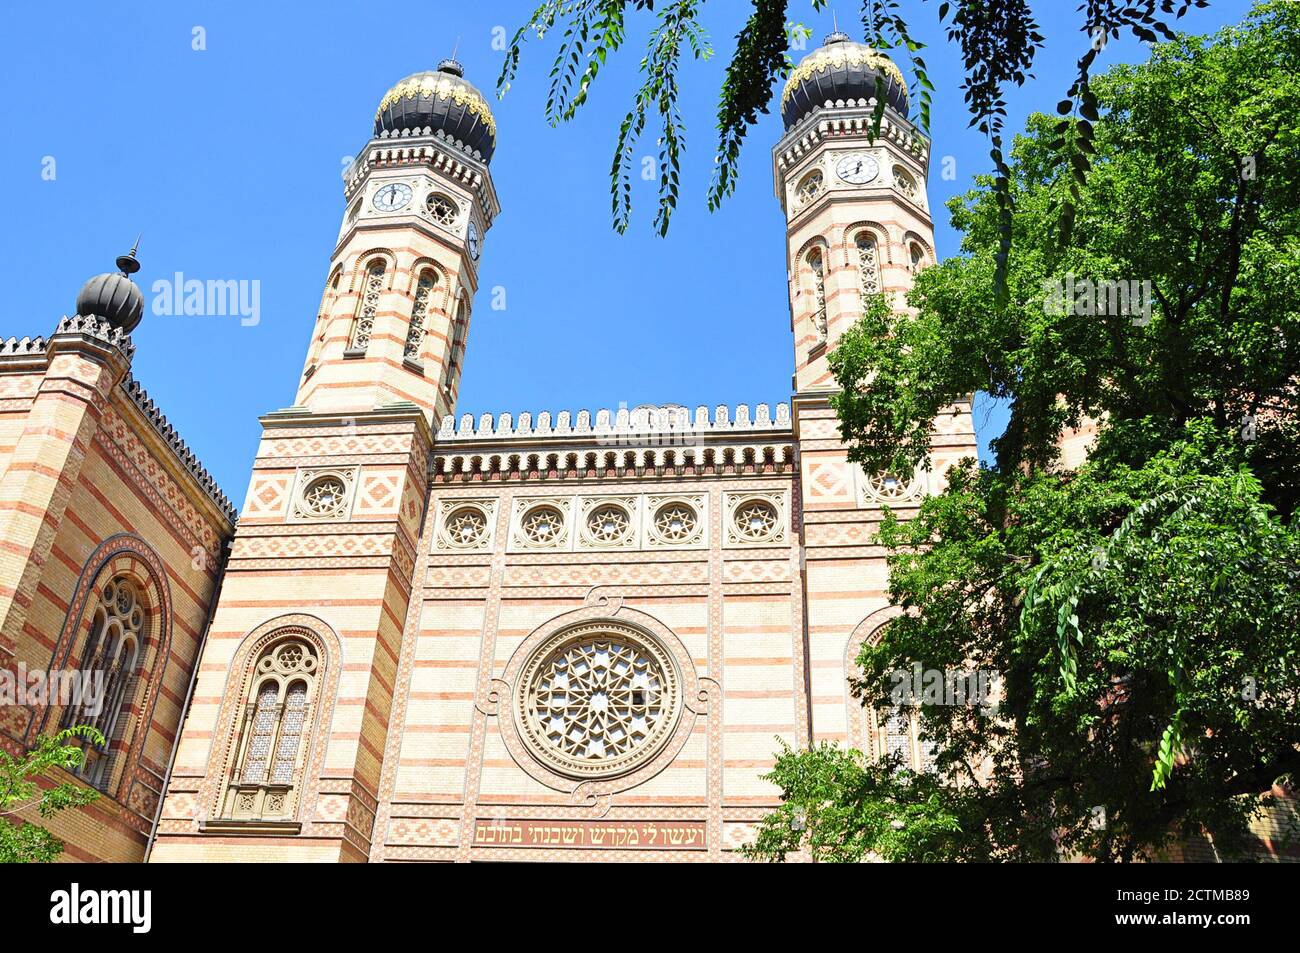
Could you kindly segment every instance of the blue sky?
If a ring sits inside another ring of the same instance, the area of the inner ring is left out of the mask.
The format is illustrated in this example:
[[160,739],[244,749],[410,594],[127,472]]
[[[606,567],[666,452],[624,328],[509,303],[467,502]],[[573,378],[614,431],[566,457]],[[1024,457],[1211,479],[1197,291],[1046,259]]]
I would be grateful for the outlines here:
[[[542,116],[555,37],[526,48],[520,77],[503,101],[493,95],[502,54],[493,47],[494,28],[513,34],[533,3],[333,2],[302,4],[139,2],[60,4],[56,28],[44,4],[11,5],[0,40],[5,95],[0,110],[8,144],[0,155],[0,172],[9,187],[0,274],[9,296],[0,318],[0,337],[47,334],[73,306],[82,281],[103,270],[143,231],[141,287],[180,271],[187,278],[260,281],[260,324],[244,327],[237,316],[146,316],[136,334],[135,373],[230,496],[241,503],[260,432],[257,416],[291,404],[342,213],[341,168],[368,138],[376,105],[388,87],[409,73],[433,67],[456,46],[468,78],[493,99],[499,145],[491,167],[504,211],[486,238],[459,412],[532,412],[673,402],[687,406],[788,401],[792,366],[781,211],[773,195],[769,151],[782,132],[776,110],[750,132],[737,193],[717,214],[705,210],[718,86],[749,3],[713,0],[704,6],[715,58],[687,66],[683,77],[688,146],[682,200],[667,239],[652,234],[654,183],[638,181],[633,226],[623,237],[611,229],[607,173],[616,129],[630,101],[651,17],[631,17],[628,47],[606,68],[575,122],[553,130]],[[968,126],[960,91],[960,57],[936,26],[937,4],[912,1],[914,28],[933,47],[926,53],[935,85],[931,197],[941,257],[958,250],[942,204],[988,168],[986,139]],[[1009,93],[1009,129],[1019,129],[1030,111],[1050,111],[1068,86],[1084,37],[1077,32],[1074,1],[1035,2],[1048,43],[1029,86]],[[1244,17],[1247,0],[1212,0],[1211,9],[1189,13],[1181,28],[1206,33]],[[831,11],[815,15],[808,0],[791,0],[791,15],[813,26],[815,45],[831,27]],[[1103,65],[1146,58],[1146,48],[1129,39],[1107,47]],[[982,449],[1001,427],[1001,414],[976,411]],[[860,37],[855,2],[836,4],[840,26]],[[505,310],[488,308],[487,295],[497,286],[505,291]],[[945,155],[956,159],[956,181],[938,175]],[[201,27],[207,49],[193,50],[195,27]],[[653,133],[637,153],[654,153]]]

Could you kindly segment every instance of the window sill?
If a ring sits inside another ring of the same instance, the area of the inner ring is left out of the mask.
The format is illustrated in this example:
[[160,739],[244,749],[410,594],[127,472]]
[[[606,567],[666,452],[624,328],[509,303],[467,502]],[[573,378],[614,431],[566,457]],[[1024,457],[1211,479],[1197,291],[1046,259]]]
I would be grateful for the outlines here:
[[346,359],[355,359],[364,358],[366,353],[365,349],[353,348],[348,348],[343,353],[343,357]]
[[826,351],[827,347],[826,342],[822,341],[810,348],[807,354],[807,360],[810,361],[815,360],[823,355]]
[[404,357],[403,362],[404,366],[409,370],[422,376],[424,375],[424,364],[419,360],[407,357]]
[[301,833],[302,825],[301,821],[277,820],[250,818],[248,819],[214,819],[200,822],[199,833],[210,834],[266,834],[295,835]]

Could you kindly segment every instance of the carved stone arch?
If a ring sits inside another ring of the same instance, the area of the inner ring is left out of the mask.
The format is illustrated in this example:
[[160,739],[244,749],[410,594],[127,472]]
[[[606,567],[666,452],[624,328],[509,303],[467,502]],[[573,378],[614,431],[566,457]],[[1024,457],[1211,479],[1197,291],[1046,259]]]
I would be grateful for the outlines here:
[[[316,695],[306,736],[302,743],[306,745],[301,789],[295,801],[295,814],[300,820],[311,818],[314,814],[335,706],[343,656],[341,639],[331,625],[315,615],[307,613],[288,613],[266,620],[245,635],[236,649],[228,668],[205,774],[199,793],[199,802],[209,807],[211,817],[218,817],[227,785],[239,767],[234,761],[238,753],[241,724],[254,677],[254,666],[265,650],[282,640],[297,639],[306,642],[315,650],[319,664],[316,674]],[[304,824],[303,832],[308,834],[308,825]]]
[[925,266],[937,264],[937,259],[932,245],[915,232],[908,229],[902,236],[902,249],[904,256],[903,264],[911,267],[910,248],[912,244],[918,245],[923,253]]
[[[407,298],[413,298],[420,278],[426,272],[431,273],[433,277],[433,290],[434,294],[444,297],[450,293],[444,270],[432,259],[426,256],[422,256],[415,259],[411,266],[401,289]],[[433,294],[431,297],[431,304],[430,311],[432,311]]]
[[866,231],[875,241],[879,254],[886,256],[885,261],[892,262],[889,249],[890,243],[887,229],[882,223],[872,220],[859,220],[846,227],[843,232],[843,240],[840,246],[844,256],[845,265],[853,264],[858,236]]
[[355,258],[350,290],[355,294],[360,295],[364,289],[365,277],[371,266],[378,260],[382,260],[385,266],[383,290],[387,291],[393,288],[397,272],[397,255],[392,249],[385,247],[375,247],[362,252]]
[[[499,679],[492,679],[486,696],[480,698],[479,708],[497,719],[501,735],[512,758],[525,772],[546,786],[569,794],[575,803],[593,805],[598,802],[607,805],[614,794],[642,784],[668,767],[692,734],[697,717],[706,715],[715,700],[716,684],[698,674],[692,654],[676,634],[656,616],[624,605],[624,600],[608,587],[597,586],[588,591],[583,607],[562,612],[534,630],[515,649]],[[677,683],[679,710],[665,740],[642,760],[631,762],[625,770],[607,776],[597,771],[584,775],[571,773],[544,760],[519,725],[520,680],[535,671],[537,661],[571,634],[606,628],[615,633],[621,632],[657,648],[662,659],[670,660]]]
[[[904,613],[902,609],[893,605],[883,607],[869,614],[855,628],[847,640],[844,655],[844,677],[846,682],[856,674],[856,660],[865,642],[877,642],[882,635],[884,624]],[[846,725],[851,746],[871,754],[870,717],[861,701],[846,691],[847,719]]]
[[[140,713],[129,727],[125,745],[115,757],[105,788],[107,794],[120,800],[119,793],[129,792],[136,777],[146,769],[139,763],[153,723],[153,715],[171,649],[173,609],[170,587],[163,558],[140,536],[121,532],[102,541],[83,565],[62,628],[54,646],[46,670],[47,680],[52,673],[79,666],[78,653],[84,651],[91,620],[86,611],[93,601],[100,581],[125,575],[135,584],[147,615],[142,631],[132,683],[128,684],[122,706],[135,708]],[[37,735],[58,726],[53,716],[56,706],[48,705],[38,708],[30,706],[24,741],[30,745]],[[165,770],[166,766],[159,764],[156,769]]]

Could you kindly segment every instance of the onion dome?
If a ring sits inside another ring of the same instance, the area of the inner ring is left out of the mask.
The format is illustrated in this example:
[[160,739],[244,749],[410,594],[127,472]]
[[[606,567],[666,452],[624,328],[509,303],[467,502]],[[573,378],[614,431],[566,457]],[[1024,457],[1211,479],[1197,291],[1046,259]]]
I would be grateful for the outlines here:
[[488,162],[495,148],[496,125],[486,100],[476,88],[465,80],[463,66],[452,58],[441,62],[437,70],[413,74],[400,81],[385,94],[376,112],[374,135],[423,135],[426,128],[461,143],[471,152],[477,152]]
[[119,272],[101,274],[91,278],[81,287],[76,300],[76,314],[85,317],[93,316],[128,334],[139,324],[143,314],[143,295],[140,288],[128,277],[141,269],[135,257],[139,240],[127,255],[119,256],[116,261]]
[[835,32],[826,37],[822,46],[805,57],[791,73],[784,88],[781,103],[784,128],[788,130],[817,108],[825,106],[858,106],[878,96],[877,79],[883,79],[884,98],[887,104],[905,117],[908,112],[907,85],[902,73],[889,57],[864,44],[853,41],[845,33]]

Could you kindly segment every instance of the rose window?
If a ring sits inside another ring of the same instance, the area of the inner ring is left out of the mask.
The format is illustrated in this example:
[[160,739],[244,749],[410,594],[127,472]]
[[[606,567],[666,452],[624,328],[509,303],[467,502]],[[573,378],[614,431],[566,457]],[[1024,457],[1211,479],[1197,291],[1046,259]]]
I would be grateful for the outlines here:
[[332,517],[340,515],[343,511],[346,499],[346,491],[342,480],[334,476],[326,476],[317,479],[308,485],[303,496],[304,508],[311,517]]
[[630,531],[631,525],[627,512],[621,507],[614,505],[606,505],[597,508],[590,513],[587,522],[588,532],[593,540],[599,543],[616,543],[622,541]]
[[455,202],[446,195],[439,193],[431,193],[426,200],[426,206],[431,216],[437,224],[450,227],[454,224],[458,216],[459,209]]
[[868,481],[872,496],[878,501],[892,501],[906,499],[911,495],[911,485],[892,473],[878,473],[871,476]]
[[562,514],[555,508],[548,506],[539,506],[528,512],[522,521],[522,531],[528,541],[537,544],[553,543],[563,535],[564,523]]
[[483,541],[487,534],[487,525],[485,517],[479,510],[467,507],[454,511],[446,520],[446,535],[453,544],[461,546],[473,546]]
[[909,173],[900,166],[895,166],[893,170],[895,184],[899,191],[911,198],[915,198],[917,193],[917,186],[915,181]]
[[655,528],[661,538],[670,542],[678,542],[686,540],[694,533],[697,523],[694,511],[687,504],[669,503],[659,509],[655,517]]
[[635,631],[611,631],[604,624],[585,627],[581,636],[564,635],[543,646],[522,673],[518,697],[520,728],[544,761],[567,772],[578,775],[614,772],[638,764],[658,751],[672,733],[680,708],[677,670],[670,656],[651,638]]
[[805,205],[813,200],[823,190],[823,177],[821,171],[813,171],[801,181],[796,194],[801,205]]
[[755,541],[768,539],[774,535],[778,527],[779,516],[775,507],[767,501],[756,500],[747,502],[737,508],[734,519],[737,531],[742,538]]

